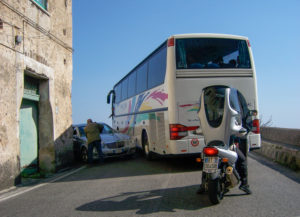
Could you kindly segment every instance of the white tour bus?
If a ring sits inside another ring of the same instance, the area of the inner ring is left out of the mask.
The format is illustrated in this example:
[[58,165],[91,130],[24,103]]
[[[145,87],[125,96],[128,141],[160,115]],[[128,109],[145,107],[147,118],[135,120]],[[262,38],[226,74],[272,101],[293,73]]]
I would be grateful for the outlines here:
[[260,138],[256,74],[250,43],[246,37],[220,34],[184,34],[171,36],[116,84],[107,97],[107,104],[112,103],[112,124],[113,128],[123,133],[129,134],[137,147],[143,149],[147,158],[151,159],[154,153],[167,156],[172,155],[181,155],[198,154],[202,151],[204,144],[204,138],[202,134],[198,115],[200,94],[203,88],[213,85],[224,85],[238,89],[245,99],[247,109],[256,111],[252,117],[253,123],[252,131],[248,135],[248,144],[250,149],[259,148],[261,143]]

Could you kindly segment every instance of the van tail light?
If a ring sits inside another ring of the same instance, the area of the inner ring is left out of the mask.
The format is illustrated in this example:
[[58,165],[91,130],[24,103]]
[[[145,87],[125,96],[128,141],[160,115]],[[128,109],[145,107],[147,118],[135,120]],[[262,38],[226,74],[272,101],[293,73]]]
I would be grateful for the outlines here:
[[259,119],[255,119],[254,121],[253,119],[252,126],[252,132],[256,134],[259,134],[260,132],[260,126]]
[[170,140],[178,140],[188,135],[188,131],[193,131],[199,128],[199,126],[186,126],[179,124],[171,124],[169,125],[170,133]]
[[218,155],[218,149],[213,147],[205,147],[203,150],[204,154],[207,156],[214,156]]

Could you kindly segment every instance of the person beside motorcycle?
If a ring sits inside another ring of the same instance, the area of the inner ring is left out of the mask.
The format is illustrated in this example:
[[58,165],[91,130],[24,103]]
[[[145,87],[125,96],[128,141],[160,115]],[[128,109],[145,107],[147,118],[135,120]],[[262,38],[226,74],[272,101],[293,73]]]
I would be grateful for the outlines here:
[[[248,182],[248,178],[247,159],[247,153],[246,149],[247,145],[247,141],[243,139],[240,139],[239,144],[236,150],[238,157],[236,164],[236,168],[239,174],[241,182],[241,184],[238,188],[248,194],[250,194],[252,193],[249,186]],[[204,183],[206,173],[202,173],[202,182],[200,185],[199,189],[197,190],[197,194],[201,194],[205,192],[205,187],[203,183]]]
[[[247,155],[248,149],[247,139],[245,138],[239,138],[231,135],[229,143],[232,144],[236,144],[236,152],[238,156],[238,158],[236,164],[236,168],[238,173],[240,177],[241,184],[238,188],[248,194],[252,193],[249,186],[248,181]],[[238,101],[234,102],[237,103],[236,107],[239,107],[242,121],[242,125],[248,132],[251,128],[252,123],[248,123],[248,116],[249,112],[246,101],[242,94],[237,91],[236,93],[238,97]],[[207,107],[211,107],[210,110],[212,110],[216,108],[216,104],[218,103],[218,99],[216,94],[214,88],[211,88],[211,90],[206,92],[211,95],[208,98],[210,101],[207,102]],[[206,173],[202,172],[202,182],[200,185],[199,189],[197,190],[197,194],[201,194],[205,192],[205,187],[204,185],[206,177]],[[224,105],[221,105],[220,108],[223,108]],[[223,101],[219,100],[219,103]]]
[[247,158],[247,139],[241,139],[239,138],[236,142],[237,146],[236,150],[238,157],[236,164],[236,168],[239,174],[241,182],[241,184],[238,188],[248,194],[250,194],[252,193],[249,186],[248,181],[248,177]]
[[[236,163],[236,167],[241,179],[241,184],[238,188],[248,194],[252,193],[249,186],[248,181],[248,176],[247,157],[249,148],[248,147],[247,138],[238,138],[236,145],[237,144],[238,144],[237,151],[238,158]],[[248,132],[251,130],[252,126],[252,120],[248,120],[249,116],[249,109],[248,109],[246,100],[240,92],[236,92],[238,93],[239,102],[241,110],[242,120],[242,125]]]
[[84,129],[85,134],[86,134],[88,146],[88,162],[90,165],[93,161],[93,148],[94,146],[97,148],[100,162],[103,162],[103,155],[102,151],[100,133],[101,133],[103,129],[103,125],[97,123],[92,121],[92,119],[88,119],[87,121],[87,125]]

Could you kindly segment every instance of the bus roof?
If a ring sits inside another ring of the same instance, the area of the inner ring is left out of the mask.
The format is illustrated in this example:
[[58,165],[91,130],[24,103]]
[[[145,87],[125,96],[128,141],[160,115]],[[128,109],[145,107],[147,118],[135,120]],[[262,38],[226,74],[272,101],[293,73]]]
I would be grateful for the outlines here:
[[[176,34],[169,37],[170,38],[180,39],[181,38],[222,38],[235,39],[244,40],[248,40],[248,38],[243,36],[234,35],[226,34],[208,33],[190,33],[188,34]],[[114,88],[126,78],[131,72],[135,70],[140,66],[153,54],[158,50],[165,45],[166,45],[168,40],[166,40],[151,53],[145,58],[137,65],[116,83],[113,88]]]
[[162,47],[167,45],[167,40],[166,40],[152,52],[137,65],[130,71],[120,80],[115,84],[113,88],[114,88],[120,83],[132,72],[142,65],[143,65],[146,60],[155,53]]
[[235,35],[225,34],[207,33],[191,33],[189,34],[176,34],[169,37],[170,38],[174,37],[175,39],[178,38],[224,38],[235,39],[248,40],[248,38],[243,36]]

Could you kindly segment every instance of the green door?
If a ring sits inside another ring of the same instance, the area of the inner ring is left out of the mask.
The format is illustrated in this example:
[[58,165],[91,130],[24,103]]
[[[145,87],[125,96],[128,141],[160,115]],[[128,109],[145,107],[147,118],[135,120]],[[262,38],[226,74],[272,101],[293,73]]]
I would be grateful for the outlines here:
[[30,100],[23,98],[21,107],[20,112],[20,157],[21,171],[22,175],[28,175],[37,172],[38,147],[38,106],[36,101]]

